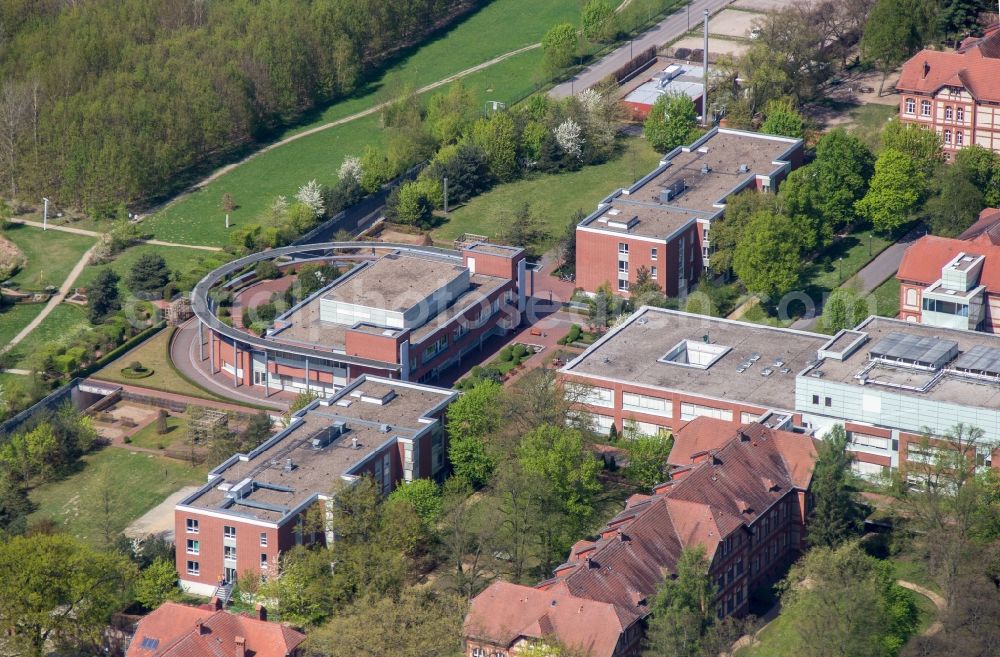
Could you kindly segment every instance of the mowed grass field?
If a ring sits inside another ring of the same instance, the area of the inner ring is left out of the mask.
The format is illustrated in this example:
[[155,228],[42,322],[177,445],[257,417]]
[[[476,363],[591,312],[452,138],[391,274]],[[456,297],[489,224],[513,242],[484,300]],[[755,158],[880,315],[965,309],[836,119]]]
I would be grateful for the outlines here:
[[[29,523],[50,520],[67,533],[95,545],[104,543],[103,527],[107,524],[114,535],[123,530],[132,522],[184,486],[204,484],[207,468],[196,468],[176,460],[142,453],[133,453],[124,448],[109,446],[83,457],[80,471],[62,480],[41,486],[31,491],[30,499],[37,509],[29,516]],[[108,501],[109,512],[105,511],[104,499]]]
[[85,309],[75,305],[65,303],[61,303],[30,333],[19,343],[10,352],[15,360],[15,367],[25,367],[33,354],[44,346],[62,342],[82,329],[91,329]]
[[46,304],[17,304],[0,308],[0,346],[5,345],[41,312]]
[[48,286],[60,287],[69,273],[88,249],[96,243],[96,238],[51,230],[47,231],[34,227],[15,224],[3,231],[3,235],[18,246],[25,255],[27,263],[11,280],[23,289],[30,290],[41,290]]
[[189,271],[199,265],[203,258],[214,258],[216,254],[202,250],[168,246],[158,246],[146,244],[141,244],[130,247],[116,256],[115,260],[107,264],[101,265],[87,265],[76,282],[76,287],[90,287],[100,272],[107,269],[113,270],[120,278],[119,287],[124,295],[128,292],[125,282],[132,267],[141,256],[148,253],[154,253],[162,256],[171,272],[182,272]]
[[512,212],[526,200],[547,235],[536,246],[539,252],[546,250],[560,239],[573,213],[578,209],[590,214],[596,207],[598,202],[618,187],[626,187],[656,166],[660,157],[643,138],[630,138],[623,141],[622,149],[617,157],[606,163],[582,168],[578,171],[556,174],[545,174],[499,186],[451,212],[448,220],[431,232],[435,244],[449,246],[454,239],[467,232],[501,239]]
[[[221,198],[229,192],[237,206],[230,216],[230,227],[259,220],[278,195],[294,196],[299,187],[310,180],[331,184],[345,156],[361,154],[366,146],[383,147],[386,139],[377,113],[313,134],[255,157],[206,186],[145,220],[142,228],[159,239],[187,244],[224,245],[228,240]],[[538,42],[551,25],[565,21],[578,23],[582,0],[495,0],[447,32],[405,56],[351,98],[334,104],[280,136],[276,140],[362,111],[394,97],[406,87],[415,89],[482,63],[507,52]],[[462,82],[475,92],[478,101],[497,100],[509,103],[531,92],[540,79],[541,50],[536,48],[464,78]]]

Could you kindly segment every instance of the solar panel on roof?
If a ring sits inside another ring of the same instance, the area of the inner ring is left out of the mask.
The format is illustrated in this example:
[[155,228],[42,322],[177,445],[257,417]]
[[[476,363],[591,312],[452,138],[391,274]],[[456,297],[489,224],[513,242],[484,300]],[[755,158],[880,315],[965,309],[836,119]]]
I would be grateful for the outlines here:
[[930,367],[938,368],[953,358],[958,353],[958,346],[955,341],[932,337],[909,334],[894,331],[889,333],[878,341],[871,349],[870,353],[872,357],[909,363]]
[[1000,376],[1000,348],[981,345],[976,345],[961,355],[953,364],[954,368],[962,371],[993,376]]
[[159,643],[159,639],[144,636],[141,641],[140,648],[147,650],[156,650]]

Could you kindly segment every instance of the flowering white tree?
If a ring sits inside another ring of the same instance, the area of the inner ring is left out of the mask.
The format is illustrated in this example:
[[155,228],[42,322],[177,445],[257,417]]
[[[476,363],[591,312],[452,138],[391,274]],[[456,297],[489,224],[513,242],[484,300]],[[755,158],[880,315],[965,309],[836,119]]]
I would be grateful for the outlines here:
[[312,210],[316,217],[322,217],[325,211],[324,194],[323,187],[314,179],[302,186],[296,195],[296,200],[308,207]]
[[593,115],[598,112],[602,104],[602,95],[597,91],[593,89],[585,89],[578,97],[581,106],[588,115]]
[[349,177],[354,179],[357,183],[360,181],[362,174],[362,167],[360,158],[349,155],[345,157],[345,158],[338,171],[338,179],[343,180]]
[[276,219],[283,218],[288,209],[289,205],[287,197],[283,195],[279,195],[275,199],[271,206],[272,216]]
[[584,141],[582,135],[582,127],[572,119],[566,119],[565,121],[552,130],[556,141],[560,148],[569,155],[579,159],[582,155],[582,148]]

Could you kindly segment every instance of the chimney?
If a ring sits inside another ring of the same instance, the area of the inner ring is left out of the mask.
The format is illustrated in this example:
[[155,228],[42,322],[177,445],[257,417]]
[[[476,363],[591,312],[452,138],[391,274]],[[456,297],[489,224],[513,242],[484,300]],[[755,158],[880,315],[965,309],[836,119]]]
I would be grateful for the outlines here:
[[930,70],[930,66],[928,61],[924,59],[922,70],[922,79],[926,79],[927,76]]
[[207,629],[202,621],[200,620],[196,622],[196,630],[198,635],[202,635],[207,634]]
[[628,538],[623,532],[620,528],[617,531],[617,537],[620,543],[621,542],[625,542],[629,539]]
[[210,601],[210,605],[213,610],[218,611],[222,609],[222,603],[221,599],[217,596],[213,596]]
[[267,611],[265,607],[260,604],[256,604],[256,611],[258,620],[263,621],[267,621]]
[[235,636],[235,644],[236,648],[235,657],[246,657],[246,639],[242,636]]

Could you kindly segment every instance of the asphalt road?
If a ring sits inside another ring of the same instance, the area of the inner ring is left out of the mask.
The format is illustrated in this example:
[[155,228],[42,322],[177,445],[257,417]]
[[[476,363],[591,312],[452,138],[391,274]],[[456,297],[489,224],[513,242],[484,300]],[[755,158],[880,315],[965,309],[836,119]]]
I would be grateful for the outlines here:
[[658,24],[635,39],[631,43],[626,43],[587,68],[573,78],[554,87],[548,94],[553,97],[561,98],[580,92],[594,85],[624,65],[631,59],[632,55],[652,46],[661,46],[681,36],[689,30],[689,13],[690,15],[690,29],[700,28],[705,8],[712,15],[729,5],[733,0],[692,0],[688,5],[668,16]]

